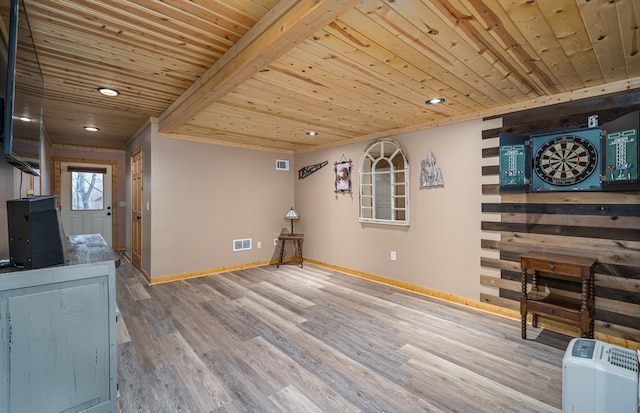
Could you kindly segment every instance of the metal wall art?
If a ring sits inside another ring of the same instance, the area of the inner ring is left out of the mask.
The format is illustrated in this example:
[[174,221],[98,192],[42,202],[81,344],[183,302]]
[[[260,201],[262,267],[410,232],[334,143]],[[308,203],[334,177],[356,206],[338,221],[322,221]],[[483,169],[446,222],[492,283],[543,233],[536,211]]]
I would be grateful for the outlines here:
[[328,161],[323,161],[323,162],[313,165],[306,166],[298,170],[298,179],[303,179],[320,169],[328,164]]
[[428,154],[426,159],[421,161],[420,188],[439,187],[445,186],[444,185],[442,174],[440,168],[436,166],[436,158],[431,151]]

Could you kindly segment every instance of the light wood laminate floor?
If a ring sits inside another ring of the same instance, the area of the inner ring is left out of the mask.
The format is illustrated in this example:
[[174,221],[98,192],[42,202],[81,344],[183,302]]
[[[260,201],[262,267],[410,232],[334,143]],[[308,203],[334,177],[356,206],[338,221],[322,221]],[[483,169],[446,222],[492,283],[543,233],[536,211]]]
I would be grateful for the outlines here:
[[142,276],[125,260],[117,270],[117,300],[121,316],[118,325],[118,367],[122,412],[325,412],[561,412],[561,361],[569,338],[529,328],[529,340],[521,340],[519,321],[510,320],[306,264],[304,269],[291,265],[261,267],[152,286],[147,286]]

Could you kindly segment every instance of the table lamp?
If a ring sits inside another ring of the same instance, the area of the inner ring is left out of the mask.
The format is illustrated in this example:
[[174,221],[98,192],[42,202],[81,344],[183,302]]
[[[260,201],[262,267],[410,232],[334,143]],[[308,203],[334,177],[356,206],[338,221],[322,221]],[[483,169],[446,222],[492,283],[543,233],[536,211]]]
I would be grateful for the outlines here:
[[291,234],[294,234],[294,226],[293,222],[294,220],[298,220],[300,218],[299,214],[295,211],[293,207],[292,206],[285,216],[284,219],[287,219],[291,221]]

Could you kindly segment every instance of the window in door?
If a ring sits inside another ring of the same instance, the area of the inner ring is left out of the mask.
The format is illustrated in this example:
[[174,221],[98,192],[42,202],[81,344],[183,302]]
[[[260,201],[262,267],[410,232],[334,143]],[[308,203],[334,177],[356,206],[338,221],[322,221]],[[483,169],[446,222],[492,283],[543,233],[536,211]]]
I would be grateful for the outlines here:
[[400,225],[409,225],[409,202],[408,179],[409,165],[407,159],[400,145],[395,141],[388,139],[383,139],[375,142],[367,148],[361,162],[359,171],[360,181],[360,222],[370,222]]
[[104,177],[105,171],[101,169],[88,171],[86,170],[70,170],[71,176],[71,209],[74,211],[79,211],[100,210],[104,209]]

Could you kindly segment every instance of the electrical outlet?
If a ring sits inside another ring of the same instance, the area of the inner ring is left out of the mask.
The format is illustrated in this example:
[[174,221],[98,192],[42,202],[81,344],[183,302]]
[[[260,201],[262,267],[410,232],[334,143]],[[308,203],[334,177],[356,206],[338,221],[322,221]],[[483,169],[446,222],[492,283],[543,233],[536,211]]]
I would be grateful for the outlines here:
[[396,261],[396,251],[391,251],[390,254],[390,260],[392,261]]
[[258,241],[257,243],[257,247],[258,249],[262,247],[261,242],[262,241]]

